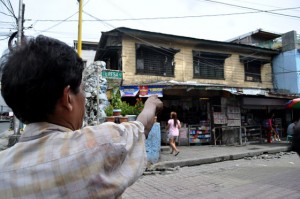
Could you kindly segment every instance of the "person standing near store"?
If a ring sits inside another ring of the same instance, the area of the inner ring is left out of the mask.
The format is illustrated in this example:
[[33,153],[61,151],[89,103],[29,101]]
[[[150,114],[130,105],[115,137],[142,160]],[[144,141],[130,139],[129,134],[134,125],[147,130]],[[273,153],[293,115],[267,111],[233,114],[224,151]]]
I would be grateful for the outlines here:
[[272,135],[274,139],[276,141],[281,141],[278,133],[276,130],[275,126],[274,125],[274,121],[275,115],[273,112],[268,120],[268,129],[267,142],[270,143],[272,142]]
[[171,112],[170,114],[170,118],[172,118],[168,120],[168,124],[166,128],[169,133],[168,134],[169,138],[169,142],[171,149],[171,153],[172,155],[175,151],[175,155],[176,157],[179,153],[179,151],[176,146],[176,139],[178,138],[179,134],[179,129],[181,128],[181,124],[177,117],[177,113],[175,112]]
[[297,124],[298,120],[294,119],[292,122],[292,123],[289,124],[287,130],[287,136],[291,138],[293,137],[296,124]]
[[15,49],[0,63],[2,75],[1,80],[1,93],[7,105],[11,108],[18,119],[27,125],[18,142],[10,148],[0,152],[0,187],[1,199],[12,198],[120,198],[127,187],[131,186],[143,173],[146,167],[147,161],[145,142],[154,122],[153,118],[163,108],[163,104],[156,94],[151,96],[144,103],[144,108],[135,121],[118,124],[110,122],[106,122],[99,125],[82,127],[85,110],[85,94],[83,88],[82,73],[84,69],[84,63],[73,48],[58,40],[43,36],[38,36],[37,38],[33,38]]

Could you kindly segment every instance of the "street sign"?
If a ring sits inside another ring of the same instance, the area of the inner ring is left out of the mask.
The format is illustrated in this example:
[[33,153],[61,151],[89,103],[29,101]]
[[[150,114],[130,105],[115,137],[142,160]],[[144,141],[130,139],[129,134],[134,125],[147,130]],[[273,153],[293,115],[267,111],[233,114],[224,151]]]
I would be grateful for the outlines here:
[[123,77],[123,73],[122,71],[114,70],[102,70],[102,77],[109,79],[122,79]]

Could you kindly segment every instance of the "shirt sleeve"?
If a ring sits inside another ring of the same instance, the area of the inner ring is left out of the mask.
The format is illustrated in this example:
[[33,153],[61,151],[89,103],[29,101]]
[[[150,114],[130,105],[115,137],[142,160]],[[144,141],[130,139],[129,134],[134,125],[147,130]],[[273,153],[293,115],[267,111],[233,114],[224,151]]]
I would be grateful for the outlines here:
[[117,124],[108,122],[98,125],[85,127],[79,130],[73,131],[64,127],[51,124],[34,124],[26,126],[26,130],[34,139],[17,143],[9,150],[1,151],[0,157],[4,157],[0,163],[0,181],[2,186],[0,186],[1,198],[43,198],[42,196],[49,198],[119,198],[126,188],[133,184],[142,174],[145,169],[147,161],[145,146],[145,142],[144,127],[142,123],[136,121]]
[[[96,140],[92,145],[89,141],[86,145],[94,149],[92,150],[98,150],[100,160],[98,164],[100,164],[101,168],[95,176],[91,176],[91,181],[94,183],[89,183],[91,190],[102,190],[99,188],[108,187],[110,188],[106,190],[109,194],[107,195],[103,195],[104,198],[112,194],[116,197],[120,195],[142,175],[146,167],[147,162],[147,158],[145,146],[145,141],[144,128],[143,124],[137,121],[132,122],[127,122],[119,124],[111,123],[103,123],[103,124],[93,128],[93,133],[96,134]],[[89,158],[94,159],[94,155]]]

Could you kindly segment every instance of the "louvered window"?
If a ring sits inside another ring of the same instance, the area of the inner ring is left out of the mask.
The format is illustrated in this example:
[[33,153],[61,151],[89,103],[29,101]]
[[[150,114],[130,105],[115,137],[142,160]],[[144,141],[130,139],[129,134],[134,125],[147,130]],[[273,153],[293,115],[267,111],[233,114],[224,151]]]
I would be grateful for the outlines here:
[[139,74],[151,75],[162,76],[174,76],[174,67],[175,69],[174,54],[179,51],[177,50],[176,50],[168,48],[159,48],[140,44],[136,44],[136,73]]
[[230,55],[228,54],[212,53],[210,52],[193,51],[193,74],[194,78],[213,79],[224,79],[224,65],[225,59]]

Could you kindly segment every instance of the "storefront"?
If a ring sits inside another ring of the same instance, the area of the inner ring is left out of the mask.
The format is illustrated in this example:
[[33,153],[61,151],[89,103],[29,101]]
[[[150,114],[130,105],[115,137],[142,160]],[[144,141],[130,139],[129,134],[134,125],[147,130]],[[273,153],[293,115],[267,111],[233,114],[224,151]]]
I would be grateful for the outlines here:
[[[281,136],[285,136],[287,123],[291,120],[291,111],[286,109],[284,105],[289,99],[270,98],[258,95],[256,90],[236,90],[232,91],[223,87],[175,85],[146,85],[144,86],[126,87],[121,87],[126,95],[124,95],[125,99],[129,101],[134,101],[136,97],[141,97],[145,101],[147,97],[153,94],[158,94],[164,104],[164,109],[157,117],[157,121],[160,123],[162,136],[162,144],[167,144],[167,138],[165,129],[167,122],[170,118],[170,112],[173,111],[177,112],[179,120],[183,123],[178,142],[179,145],[226,144],[243,144],[247,142],[259,142],[263,141],[265,134],[262,121],[268,118],[269,113],[275,113],[275,124]],[[132,91],[133,94],[129,94],[128,89]]]
[[292,114],[291,110],[286,109],[285,105],[288,99],[273,98],[253,97],[243,97],[241,105],[242,109],[242,124],[245,126],[262,126],[263,136],[265,138],[266,129],[264,121],[269,118],[272,113],[276,114],[275,115],[274,122],[275,126],[281,137],[286,137],[286,129],[288,125],[292,120]]

